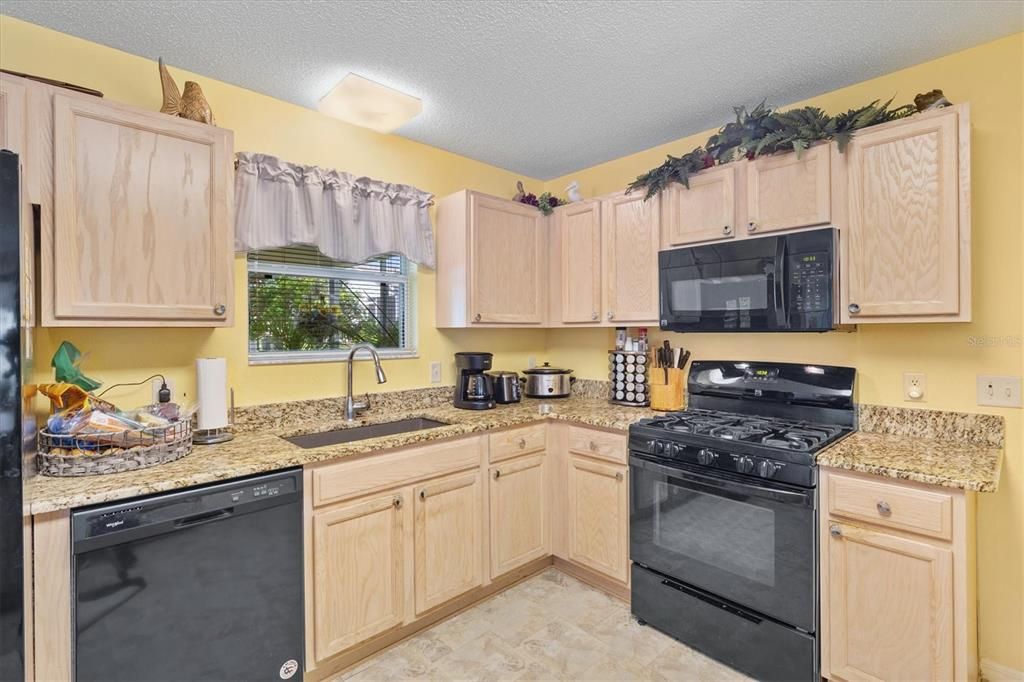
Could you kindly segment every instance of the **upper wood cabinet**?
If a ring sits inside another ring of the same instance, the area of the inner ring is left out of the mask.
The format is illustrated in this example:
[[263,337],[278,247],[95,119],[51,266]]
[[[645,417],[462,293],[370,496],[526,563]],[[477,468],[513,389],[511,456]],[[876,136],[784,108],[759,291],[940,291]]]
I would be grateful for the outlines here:
[[660,197],[644,200],[642,192],[628,195],[622,194],[601,200],[602,239],[602,269],[605,275],[603,304],[605,322],[615,325],[646,323],[657,324],[659,308],[658,287],[658,247],[660,236]]
[[602,269],[601,204],[597,201],[587,201],[568,205],[555,212],[553,219],[554,239],[558,240],[558,256],[561,268],[561,282],[552,282],[553,295],[560,297],[561,316],[559,321],[567,323],[594,323],[600,321],[602,308]]
[[831,176],[830,161],[832,144],[816,144],[801,154],[787,153],[757,158],[746,164],[746,203],[747,217],[741,229],[750,234],[757,234],[779,230],[829,224],[831,220]]
[[43,317],[45,324],[99,326],[216,326],[232,324],[233,227],[231,223],[232,133],[227,130],[116,104],[99,99],[55,92],[53,99],[53,224],[41,232]]
[[476,471],[454,475],[418,486],[414,490],[414,553],[415,611],[417,616],[483,583],[483,505],[481,491],[480,471]]
[[313,592],[313,632],[307,632],[306,637],[312,637],[315,661],[322,661],[358,643],[401,624],[405,618],[405,576],[404,505],[407,496],[402,490],[377,496],[367,500],[340,505],[312,514],[312,584],[305,587]]
[[21,246],[21,322],[27,326],[34,326],[36,318],[35,293],[36,289],[35,272],[34,223],[32,201],[38,190],[36,186],[35,160],[32,155],[28,126],[31,86],[30,82],[5,74],[0,74],[0,148],[18,153],[21,172],[19,191]]
[[668,248],[701,242],[731,238],[737,234],[738,210],[736,205],[738,164],[728,164],[705,170],[690,177],[688,190],[684,185],[674,184],[661,193],[662,237],[662,248]]
[[439,200],[437,210],[437,273],[436,324],[440,327],[541,325],[546,317],[545,283],[547,267],[545,217],[534,207],[465,190]]
[[959,105],[859,131],[847,149],[848,228],[844,233],[847,243],[842,313],[844,322],[970,321],[970,259],[969,114],[967,105]]

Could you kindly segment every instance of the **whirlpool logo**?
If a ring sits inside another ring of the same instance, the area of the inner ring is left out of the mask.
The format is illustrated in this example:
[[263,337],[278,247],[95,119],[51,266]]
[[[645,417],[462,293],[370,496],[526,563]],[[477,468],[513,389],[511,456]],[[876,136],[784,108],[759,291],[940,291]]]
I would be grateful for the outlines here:
[[282,680],[286,680],[292,678],[298,670],[299,666],[297,661],[294,659],[289,659],[280,667],[279,675]]

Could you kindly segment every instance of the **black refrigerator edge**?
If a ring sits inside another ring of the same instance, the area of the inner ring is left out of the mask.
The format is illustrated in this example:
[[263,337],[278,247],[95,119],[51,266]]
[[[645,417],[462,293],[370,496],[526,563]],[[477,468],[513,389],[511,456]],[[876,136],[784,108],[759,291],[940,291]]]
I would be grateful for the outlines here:
[[22,514],[22,477],[25,453],[29,451],[34,430],[30,415],[23,411],[23,378],[29,369],[25,350],[28,346],[22,326],[21,295],[21,250],[19,156],[7,150],[0,150],[0,345],[0,484],[0,680],[24,680],[25,655],[24,628],[24,556]]

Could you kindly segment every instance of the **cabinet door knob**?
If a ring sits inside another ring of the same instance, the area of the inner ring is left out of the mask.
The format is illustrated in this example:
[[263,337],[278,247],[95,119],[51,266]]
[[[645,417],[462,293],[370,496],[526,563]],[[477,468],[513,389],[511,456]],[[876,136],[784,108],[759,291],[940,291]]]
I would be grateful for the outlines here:
[[620,482],[624,480],[624,476],[622,472],[616,472],[615,477],[616,481]]
[[219,316],[225,314],[226,310],[226,306],[223,304],[216,304],[213,309],[214,313]]
[[599,316],[600,315],[596,312],[593,312],[591,318],[594,321],[598,320]]
[[474,317],[474,321],[476,322],[480,322],[482,318],[481,314],[477,313]]
[[609,321],[614,319],[614,313],[610,311],[607,314],[607,318]]
[[520,449],[524,449],[525,448],[527,444],[525,439],[521,437],[517,443],[517,444]]
[[421,489],[419,493],[419,496],[421,500],[425,500],[427,496],[426,490],[425,489]]
[[850,303],[848,306],[848,311],[852,314],[856,314],[860,312],[860,307],[858,304],[854,303]]
[[731,232],[731,228],[729,225],[725,225],[724,227],[723,225],[723,233],[726,234],[730,234]]
[[879,501],[876,505],[876,509],[880,515],[887,516],[891,515],[891,507],[885,500]]
[[757,224],[753,221],[752,221],[748,223],[748,232],[754,233],[757,229]]
[[830,527],[830,535],[834,537],[842,537],[842,530],[840,526],[836,524],[832,524]]
[[599,449],[595,441],[590,441],[588,445],[590,450],[595,452]]
[[396,509],[400,509],[402,506],[402,499],[400,496],[396,496],[393,500],[392,504]]
[[493,474],[493,478],[496,480],[500,478],[501,474],[501,473],[500,469],[495,469]]

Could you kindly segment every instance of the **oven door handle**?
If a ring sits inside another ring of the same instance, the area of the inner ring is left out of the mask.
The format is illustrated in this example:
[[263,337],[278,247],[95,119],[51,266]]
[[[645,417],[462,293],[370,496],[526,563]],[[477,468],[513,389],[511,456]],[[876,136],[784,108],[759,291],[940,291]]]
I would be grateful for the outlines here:
[[750,483],[703,475],[687,469],[666,466],[652,461],[635,453],[630,453],[630,465],[656,473],[668,478],[703,486],[711,490],[775,500],[783,503],[809,507],[813,507],[814,498],[813,491],[793,491],[780,488],[770,488]]

